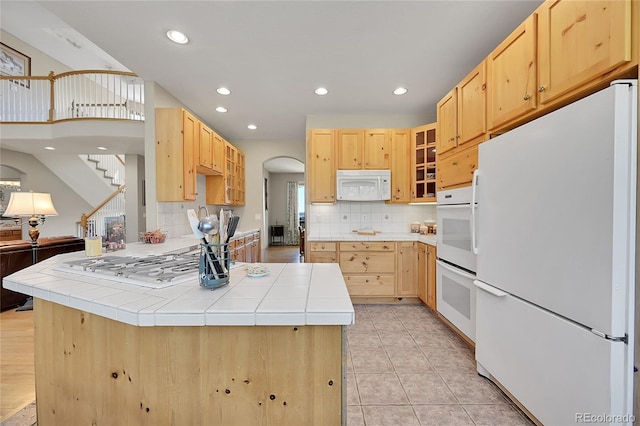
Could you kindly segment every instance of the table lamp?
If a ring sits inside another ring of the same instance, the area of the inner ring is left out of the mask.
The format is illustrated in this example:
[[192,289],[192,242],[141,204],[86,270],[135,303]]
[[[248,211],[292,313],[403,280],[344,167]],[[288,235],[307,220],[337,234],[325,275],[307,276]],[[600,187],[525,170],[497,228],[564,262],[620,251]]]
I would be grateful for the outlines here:
[[28,233],[33,245],[36,244],[40,232],[37,228],[38,222],[44,223],[46,216],[54,216],[58,214],[52,202],[51,195],[47,193],[21,192],[12,192],[8,204],[7,208],[3,214],[6,216],[21,217],[29,217],[28,223],[31,227]]

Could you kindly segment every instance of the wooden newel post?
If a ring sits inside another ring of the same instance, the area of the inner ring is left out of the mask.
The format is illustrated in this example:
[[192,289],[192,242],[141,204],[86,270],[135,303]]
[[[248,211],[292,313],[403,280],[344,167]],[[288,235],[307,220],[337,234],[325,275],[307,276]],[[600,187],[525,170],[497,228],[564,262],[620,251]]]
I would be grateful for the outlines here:
[[55,75],[53,71],[51,71],[48,75],[49,80],[50,84],[50,104],[48,121],[52,123],[54,119],[55,103],[55,92],[54,87],[55,79]]

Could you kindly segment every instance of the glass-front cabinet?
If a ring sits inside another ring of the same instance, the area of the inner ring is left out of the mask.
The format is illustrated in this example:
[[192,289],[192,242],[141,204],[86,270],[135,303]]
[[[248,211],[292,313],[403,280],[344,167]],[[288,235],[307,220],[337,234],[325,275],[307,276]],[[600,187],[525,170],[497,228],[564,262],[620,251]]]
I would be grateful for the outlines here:
[[411,202],[436,202],[436,123],[433,123],[412,129],[412,171],[413,171],[411,183],[412,187],[411,196]]

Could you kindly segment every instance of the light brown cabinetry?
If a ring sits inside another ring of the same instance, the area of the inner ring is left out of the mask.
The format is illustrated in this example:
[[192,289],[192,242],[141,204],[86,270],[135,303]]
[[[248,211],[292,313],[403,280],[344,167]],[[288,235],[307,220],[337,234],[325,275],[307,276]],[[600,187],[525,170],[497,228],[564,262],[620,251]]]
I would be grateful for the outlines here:
[[389,169],[391,165],[391,130],[387,129],[339,129],[337,132],[337,170],[372,169]]
[[198,162],[196,169],[199,174],[208,175],[218,175],[223,173],[222,167],[224,154],[222,148],[221,149],[223,142],[221,137],[203,123],[199,122]]
[[260,232],[258,231],[239,237],[238,237],[230,241],[229,245],[230,255],[232,260],[238,262],[256,263],[260,261]]
[[[496,133],[530,120],[599,89],[614,79],[637,74],[638,53],[632,50],[632,20],[638,20],[638,12],[633,16],[632,2],[628,0],[593,1],[547,0],[496,48],[488,57],[488,129]],[[638,34],[634,34],[637,42]]]
[[537,88],[540,103],[544,104],[618,67],[631,61],[631,0],[581,1],[555,0],[545,2],[537,11],[538,17],[538,50],[539,78]]
[[423,303],[427,304],[427,278],[426,280],[427,272],[427,244],[419,242],[417,249],[417,289],[418,297]]
[[488,90],[488,128],[494,129],[535,109],[537,105],[536,75],[537,71],[536,48],[537,43],[536,30],[537,15],[534,13],[513,31],[487,58],[489,79]]
[[432,310],[436,311],[437,306],[436,303],[437,298],[436,295],[436,271],[437,249],[436,247],[431,245],[427,245],[426,256],[427,254],[426,263],[426,293],[427,299],[426,303]]
[[309,132],[308,145],[308,162],[307,187],[309,191],[309,202],[314,203],[334,203],[336,199],[336,131],[328,129],[316,129]]
[[350,296],[394,296],[395,290],[395,243],[391,242],[340,242],[338,247],[339,251],[339,262]]
[[309,242],[308,244],[306,256],[307,259],[305,261],[309,263],[338,263],[337,252],[337,244],[334,242]]
[[180,201],[196,199],[196,163],[199,122],[194,116],[184,109],[176,108],[158,108],[156,112],[156,191],[157,201]]
[[391,199],[387,202],[392,203],[409,203],[411,200],[411,161],[412,131],[409,129],[393,129],[391,132]]
[[436,247],[434,246],[419,242],[417,249],[417,274],[418,298],[434,311],[436,310]]
[[396,296],[401,297],[415,297],[418,295],[417,268],[416,258],[417,254],[417,242],[404,242],[396,242],[396,257],[397,267],[396,278]]
[[391,161],[390,157],[391,153],[391,143],[390,141],[391,129],[366,129],[365,134],[363,156],[364,161],[363,168],[366,169],[390,169]]
[[207,176],[206,187],[206,200],[207,204],[222,205],[230,205],[237,206],[244,205],[245,201],[245,175],[244,154],[238,149],[227,141],[224,141],[224,169],[222,175],[216,176]]
[[475,68],[437,104],[437,114],[438,132],[437,151],[440,155],[465,144],[480,141],[484,138],[486,131],[486,64],[484,60]]
[[337,131],[337,159],[338,163],[337,168],[339,170],[355,170],[363,168],[364,133],[364,129],[341,129]]
[[411,150],[411,202],[431,202],[436,200],[436,145],[437,141],[436,134],[436,123],[422,126],[412,129],[411,134],[412,145]]
[[444,158],[438,158],[437,169],[438,190],[446,189],[450,189],[463,186],[468,186],[472,180],[474,171],[477,167],[478,163],[478,145],[473,145],[468,148],[458,151]]

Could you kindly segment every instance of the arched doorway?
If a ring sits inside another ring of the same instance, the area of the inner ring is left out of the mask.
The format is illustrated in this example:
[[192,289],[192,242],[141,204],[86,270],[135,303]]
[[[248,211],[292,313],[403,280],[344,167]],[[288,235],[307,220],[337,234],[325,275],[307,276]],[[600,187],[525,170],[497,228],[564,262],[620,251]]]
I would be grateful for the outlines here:
[[263,161],[264,191],[264,202],[263,206],[264,228],[266,232],[265,245],[299,245],[299,227],[304,227],[305,221],[304,163],[292,157],[280,156]]

